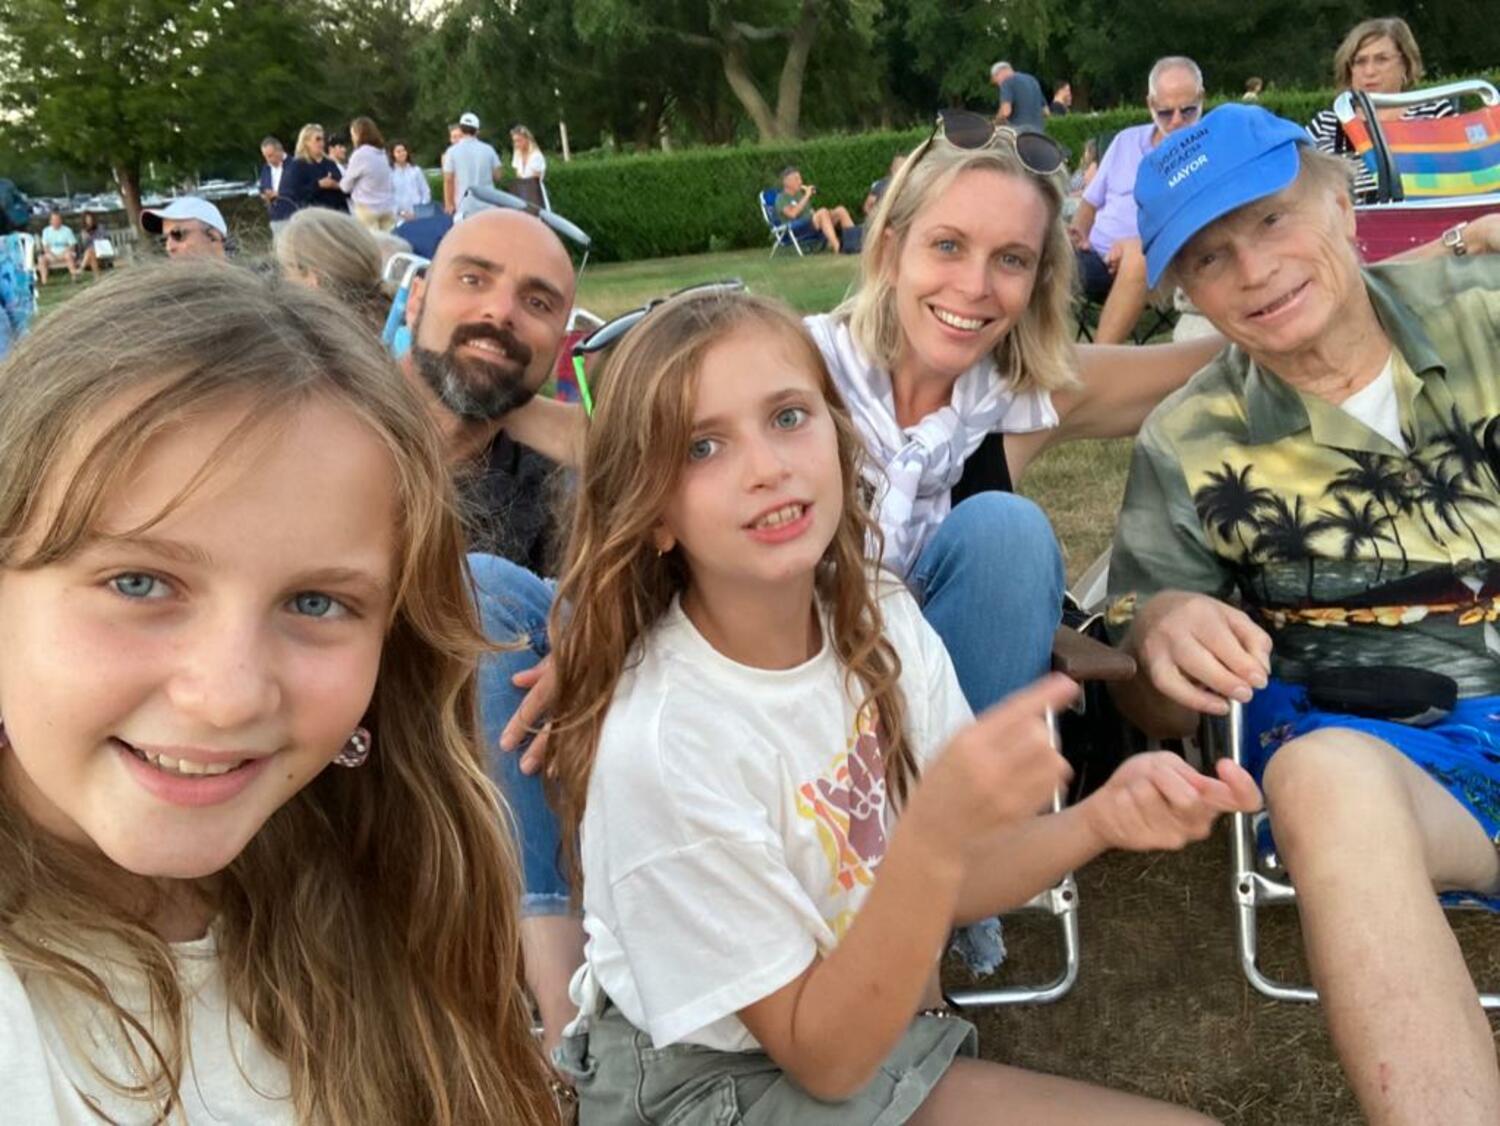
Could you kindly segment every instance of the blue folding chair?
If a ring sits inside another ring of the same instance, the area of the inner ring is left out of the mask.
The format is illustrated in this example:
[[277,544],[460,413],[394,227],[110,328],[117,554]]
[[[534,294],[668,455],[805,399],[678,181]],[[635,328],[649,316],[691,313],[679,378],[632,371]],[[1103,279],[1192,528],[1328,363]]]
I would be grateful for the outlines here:
[[771,257],[783,246],[791,246],[800,258],[804,253],[804,246],[815,251],[825,246],[826,242],[822,235],[799,226],[804,220],[787,221],[778,216],[775,209],[775,201],[779,189],[769,188],[758,193],[757,198],[758,207],[762,217],[770,229],[772,242]]
[[411,283],[430,263],[429,259],[416,254],[402,253],[393,254],[387,261],[382,274],[382,283],[386,285],[396,284],[397,288],[382,331],[382,342],[396,359],[401,359],[409,352],[411,345],[411,332],[405,321]]

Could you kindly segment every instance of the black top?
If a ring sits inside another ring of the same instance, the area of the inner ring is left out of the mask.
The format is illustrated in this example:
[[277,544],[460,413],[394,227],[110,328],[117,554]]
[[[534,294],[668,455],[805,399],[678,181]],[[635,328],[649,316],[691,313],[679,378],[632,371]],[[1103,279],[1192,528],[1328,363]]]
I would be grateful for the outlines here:
[[992,432],[986,436],[976,450],[966,461],[960,479],[950,492],[951,504],[955,506],[976,493],[988,491],[1014,492],[1004,447],[1004,435],[1000,432]]
[[469,519],[470,548],[499,555],[542,576],[553,575],[558,564],[555,502],[561,498],[566,481],[557,464],[534,449],[517,442],[501,431],[486,452],[483,461],[459,481]]
[[287,161],[283,169],[279,197],[289,200],[298,208],[316,206],[344,212],[348,212],[348,198],[341,188],[320,188],[317,182],[326,176],[332,176],[336,181],[341,178],[336,162],[326,157],[315,163],[297,157]]

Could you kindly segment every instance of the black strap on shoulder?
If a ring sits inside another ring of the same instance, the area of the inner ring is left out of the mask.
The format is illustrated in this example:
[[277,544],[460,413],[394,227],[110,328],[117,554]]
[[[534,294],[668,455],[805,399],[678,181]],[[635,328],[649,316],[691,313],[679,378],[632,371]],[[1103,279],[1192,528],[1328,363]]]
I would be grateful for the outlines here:
[[961,478],[951,491],[951,503],[955,505],[977,493],[989,491],[1014,492],[1004,447],[1004,434],[999,432],[989,433],[966,462]]

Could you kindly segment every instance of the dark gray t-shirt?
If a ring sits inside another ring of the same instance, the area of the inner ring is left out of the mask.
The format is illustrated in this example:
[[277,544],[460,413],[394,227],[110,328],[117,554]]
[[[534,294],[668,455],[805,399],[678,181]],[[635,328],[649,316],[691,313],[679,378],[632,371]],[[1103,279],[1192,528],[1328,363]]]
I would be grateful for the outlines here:
[[1043,111],[1046,101],[1039,83],[1036,78],[1028,74],[1016,72],[1001,83],[999,90],[1000,104],[1010,103],[1012,108],[1007,124],[1018,130],[1028,130],[1040,132],[1044,130],[1044,118]]

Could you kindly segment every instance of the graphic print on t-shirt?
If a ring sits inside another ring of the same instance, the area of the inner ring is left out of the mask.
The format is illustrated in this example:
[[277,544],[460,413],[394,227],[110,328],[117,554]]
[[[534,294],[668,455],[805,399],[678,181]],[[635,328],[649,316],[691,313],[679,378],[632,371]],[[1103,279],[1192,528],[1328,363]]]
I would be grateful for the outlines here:
[[[797,807],[799,815],[815,823],[830,872],[830,894],[840,898],[858,887],[868,887],[874,883],[874,872],[886,850],[885,822],[886,792],[882,747],[878,734],[878,718],[873,707],[863,709],[845,750],[835,755],[825,774],[797,786]],[[837,937],[841,939],[853,919],[854,909],[846,909],[826,921]]]

